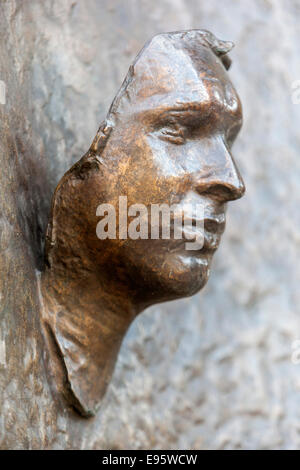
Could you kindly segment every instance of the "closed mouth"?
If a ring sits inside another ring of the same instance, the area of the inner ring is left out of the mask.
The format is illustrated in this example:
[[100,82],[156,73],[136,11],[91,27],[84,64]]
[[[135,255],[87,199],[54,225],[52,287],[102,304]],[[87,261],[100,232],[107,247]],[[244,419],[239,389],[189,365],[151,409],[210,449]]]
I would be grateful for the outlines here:
[[205,218],[204,223],[204,242],[203,251],[210,251],[215,252],[218,247],[220,242],[221,236],[225,229],[226,221],[224,212],[216,215],[211,215]]
[[[196,241],[199,246],[189,250],[197,254],[211,254],[216,251],[219,245],[222,233],[224,232],[226,223],[224,212],[219,214],[209,215],[202,219],[198,219],[186,217],[184,219],[185,224],[182,229],[182,237],[181,241],[177,240],[180,247],[183,243]],[[171,230],[172,232],[176,223],[176,219],[173,219],[171,223]],[[176,251],[176,247],[169,251],[171,252]],[[176,237],[171,236],[172,239]]]
[[222,234],[224,231],[226,222],[225,213],[219,213],[221,214],[210,215],[207,217],[205,217],[204,222],[205,230],[212,233],[217,233]]

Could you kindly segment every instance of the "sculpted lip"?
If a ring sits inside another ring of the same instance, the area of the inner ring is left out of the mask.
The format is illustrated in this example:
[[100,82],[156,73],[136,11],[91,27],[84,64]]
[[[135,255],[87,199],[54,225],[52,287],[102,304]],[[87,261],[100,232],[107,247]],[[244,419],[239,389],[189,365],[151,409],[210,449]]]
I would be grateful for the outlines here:
[[212,233],[220,234],[220,235],[224,232],[226,223],[225,214],[221,213],[216,215],[211,215],[207,217],[205,217],[204,221],[204,225],[205,231]]
[[[199,254],[212,253],[217,250],[220,242],[221,236],[225,229],[226,222],[224,212],[219,214],[211,214],[207,216],[203,220],[196,219],[192,217],[185,217],[185,221],[193,227],[193,230],[183,229],[183,239],[177,243],[180,245],[187,242],[193,241],[190,237],[186,237],[185,234],[190,234],[194,237],[198,235],[199,240],[203,239],[203,246],[197,250],[190,250],[190,252],[194,252]],[[171,225],[172,228],[174,228],[174,220],[173,218]],[[197,231],[197,226],[203,228],[198,230]]]
[[216,215],[211,215],[205,218],[204,223],[204,245],[202,251],[206,252],[212,252],[216,251],[219,245],[221,237],[225,229],[226,220],[224,212]]

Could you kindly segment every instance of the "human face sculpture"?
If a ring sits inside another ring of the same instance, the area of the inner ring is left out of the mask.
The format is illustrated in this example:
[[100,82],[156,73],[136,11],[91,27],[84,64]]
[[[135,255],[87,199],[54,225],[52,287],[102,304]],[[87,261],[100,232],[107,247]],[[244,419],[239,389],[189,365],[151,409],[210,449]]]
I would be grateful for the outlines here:
[[[227,202],[241,197],[245,190],[244,185],[231,153],[231,147],[240,129],[242,122],[242,113],[240,100],[226,72],[223,62],[203,40],[203,31],[193,30],[187,32],[169,33],[157,35],[147,44],[137,57],[111,107],[105,123],[100,129],[89,151],[78,164],[65,175],[56,192],[56,200],[67,181],[69,199],[76,226],[68,231],[78,234],[77,239],[81,244],[78,251],[72,240],[72,253],[66,256],[73,257],[73,252],[86,250],[82,259],[88,258],[89,262],[100,275],[108,278],[108,285],[114,282],[121,291],[126,291],[140,310],[155,303],[192,295],[204,286],[208,278],[212,257],[218,247],[225,225],[225,208]],[[151,205],[164,205],[184,210],[184,216],[196,223],[193,208],[197,205],[202,207],[204,244],[201,249],[186,249],[186,238],[153,239],[150,235],[145,239],[133,239],[128,237],[100,240],[96,236],[97,208],[102,203],[113,205],[119,221],[119,196],[127,196],[127,207],[137,204],[143,204],[151,214]],[[71,211],[66,203],[67,213],[61,208],[56,224],[67,226],[66,219]],[[213,37],[218,47],[223,44]]]
[[[138,55],[113,103],[88,152],[64,175],[55,192],[46,240],[47,268],[42,278],[42,289],[44,301],[44,322],[47,332],[51,332],[50,345],[54,337],[64,363],[57,374],[58,380],[67,372],[61,386],[68,380],[71,384],[66,393],[71,404],[86,416],[94,414],[107,387],[121,343],[129,325],[138,313],[152,304],[192,295],[201,289],[208,279],[211,262],[225,227],[225,204],[244,195],[244,185],[231,154],[231,147],[241,127],[242,115],[240,100],[225,71],[228,45],[205,31],[192,31],[161,34],[152,39]],[[149,217],[152,206],[175,208],[171,222],[170,238],[152,237],[152,218],[147,220],[148,237],[133,237],[128,233],[120,235],[121,212],[119,199],[126,197],[126,226],[131,225],[130,207],[144,207]],[[185,226],[182,238],[176,238],[173,230],[176,217],[182,213],[193,222],[204,237],[204,246],[187,249]],[[97,228],[99,223],[99,209],[103,204],[114,209],[116,217],[116,236],[99,239]],[[195,206],[201,207],[202,224],[197,224],[199,215],[194,213]],[[57,358],[53,362],[56,368]]]
[[227,202],[241,197],[244,192],[244,185],[231,153],[231,147],[240,129],[242,122],[241,103],[220,59],[209,48],[198,44],[196,35],[182,39],[178,36],[158,35],[143,49],[112,106],[108,121],[113,122],[111,132],[99,159],[102,164],[101,184],[94,180],[92,192],[99,194],[99,204],[102,200],[115,206],[118,220],[118,196],[126,196],[128,205],[143,204],[150,210],[151,203],[173,205],[188,211],[197,204],[203,206],[204,222],[204,246],[197,250],[187,250],[185,240],[167,239],[122,239],[98,241],[99,253],[105,251],[110,264],[119,267],[115,272],[125,271],[127,279],[140,301],[145,305],[194,294],[205,285],[208,278],[212,257],[218,247],[225,225],[225,208]]

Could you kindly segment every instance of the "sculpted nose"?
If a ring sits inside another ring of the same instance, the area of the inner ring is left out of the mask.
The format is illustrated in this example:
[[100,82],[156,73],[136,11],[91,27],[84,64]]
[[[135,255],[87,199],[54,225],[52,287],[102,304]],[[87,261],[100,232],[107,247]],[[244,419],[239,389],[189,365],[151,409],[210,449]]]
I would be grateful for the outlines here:
[[222,149],[218,148],[217,158],[214,158],[214,163],[208,166],[203,170],[199,172],[195,186],[195,190],[202,195],[206,194],[215,199],[225,202],[241,198],[245,192],[245,186],[239,171],[227,146],[223,142]]

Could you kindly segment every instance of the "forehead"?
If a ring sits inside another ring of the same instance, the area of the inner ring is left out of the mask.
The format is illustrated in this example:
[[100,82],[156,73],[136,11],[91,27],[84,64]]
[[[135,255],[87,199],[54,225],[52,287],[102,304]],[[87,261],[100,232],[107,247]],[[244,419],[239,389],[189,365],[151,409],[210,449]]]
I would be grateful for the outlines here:
[[124,108],[118,114],[120,119],[124,118],[124,124],[129,121],[134,121],[136,125],[140,124],[147,125],[165,124],[171,120],[179,122],[185,126],[196,127],[210,123],[219,128],[241,127],[242,123],[242,112],[241,103],[236,91],[229,79],[225,77],[220,78],[216,77],[211,77],[203,74],[196,83],[186,83],[184,90],[174,90],[170,93],[163,93],[157,94],[145,99],[130,99],[129,105]]
[[[117,111],[119,116],[123,114],[128,116],[142,113],[155,114],[169,112],[188,112],[193,114],[200,113],[204,116],[208,112],[224,112],[241,119],[241,105],[237,94],[221,62],[210,49],[201,45],[201,53],[197,50],[197,57],[186,50],[161,50],[157,53],[153,51],[146,51],[143,60],[139,60],[131,71],[132,77],[121,91],[118,101]],[[167,60],[165,54],[169,54]]]
[[175,116],[190,114],[194,116],[198,114],[204,117],[214,113],[223,115],[224,113],[240,119],[242,113],[240,100],[234,87],[228,78],[223,79],[208,77],[204,75],[199,79],[199,83],[197,87],[190,87],[187,83],[184,92],[176,91],[170,94],[163,100],[152,101],[152,105],[148,110],[145,106],[142,111],[149,111],[155,114],[160,112],[164,115],[171,114]]

